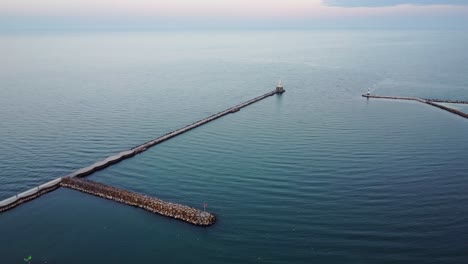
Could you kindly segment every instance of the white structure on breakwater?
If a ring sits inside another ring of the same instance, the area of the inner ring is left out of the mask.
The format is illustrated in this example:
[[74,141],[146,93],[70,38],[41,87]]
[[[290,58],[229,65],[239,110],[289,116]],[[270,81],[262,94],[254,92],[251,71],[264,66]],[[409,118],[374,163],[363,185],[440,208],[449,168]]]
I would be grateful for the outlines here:
[[276,92],[280,94],[284,93],[285,91],[281,80],[279,80],[279,81],[276,88]]

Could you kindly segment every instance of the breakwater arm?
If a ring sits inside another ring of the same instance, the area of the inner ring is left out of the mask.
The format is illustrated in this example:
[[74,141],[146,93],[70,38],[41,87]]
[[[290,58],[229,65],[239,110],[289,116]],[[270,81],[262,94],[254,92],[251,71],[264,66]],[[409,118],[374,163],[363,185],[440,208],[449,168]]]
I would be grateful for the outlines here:
[[145,151],[149,148],[186,132],[229,114],[234,113],[247,106],[257,102],[268,97],[276,94],[278,92],[275,90],[273,91],[257,97],[245,102],[200,120],[179,129],[175,130],[155,139],[142,144],[133,148],[129,150],[124,151],[117,154],[109,157],[101,161],[95,163],[87,167],[78,170],[63,177],[84,177],[89,175],[95,172],[103,169],[111,165]]
[[438,104],[436,103],[454,103],[463,104],[468,103],[468,102],[462,101],[454,100],[430,99],[425,99],[413,97],[409,97],[389,96],[382,96],[376,95],[364,94],[363,97],[370,98],[382,99],[403,100],[408,100],[415,101],[436,107],[438,108],[449,112],[465,118],[468,118],[468,114],[453,108],[452,108]]
[[214,224],[216,220],[216,218],[213,214],[187,206],[179,204],[168,202],[152,197],[109,186],[99,183],[80,178],[67,178],[69,177],[61,179],[60,186],[76,190],[121,203],[141,208],[154,213],[184,221],[195,225],[206,226]]
[[435,103],[434,103],[430,101],[426,101],[426,104],[439,108],[443,110],[447,111],[465,118],[468,118],[468,114],[463,112],[456,109],[445,106]]

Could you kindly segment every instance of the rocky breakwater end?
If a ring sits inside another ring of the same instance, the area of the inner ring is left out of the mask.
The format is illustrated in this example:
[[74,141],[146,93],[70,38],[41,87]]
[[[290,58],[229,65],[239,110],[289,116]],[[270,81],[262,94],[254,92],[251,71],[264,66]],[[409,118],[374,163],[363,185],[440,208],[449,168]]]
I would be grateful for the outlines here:
[[159,199],[117,188],[80,178],[70,177],[65,177],[60,183],[61,186],[118,202],[144,209],[151,212],[170,217],[200,226],[208,226],[213,224],[217,221],[215,215],[207,212],[187,206],[169,202],[163,201]]

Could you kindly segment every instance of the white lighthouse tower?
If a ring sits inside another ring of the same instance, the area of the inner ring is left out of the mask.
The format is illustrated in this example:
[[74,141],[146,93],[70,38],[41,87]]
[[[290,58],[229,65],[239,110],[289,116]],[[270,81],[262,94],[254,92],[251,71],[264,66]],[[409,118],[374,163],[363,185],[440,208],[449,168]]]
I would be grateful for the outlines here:
[[279,80],[279,81],[276,88],[276,93],[281,94],[285,92],[283,85],[281,80]]

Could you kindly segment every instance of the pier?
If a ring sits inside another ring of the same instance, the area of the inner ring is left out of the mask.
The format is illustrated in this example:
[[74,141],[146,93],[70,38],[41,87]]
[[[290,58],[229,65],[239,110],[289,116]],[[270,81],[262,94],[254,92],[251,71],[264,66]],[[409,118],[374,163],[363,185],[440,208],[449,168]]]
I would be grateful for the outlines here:
[[22,204],[37,198],[60,187],[65,187],[73,189],[130,205],[139,207],[152,212],[182,220],[197,225],[209,225],[214,223],[215,219],[214,215],[186,206],[162,201],[158,199],[138,194],[78,178],[83,178],[97,171],[101,170],[121,161],[141,153],[154,146],[179,135],[229,114],[238,112],[243,108],[276,94],[280,95],[285,92],[281,80],[276,89],[272,91],[207,117],[181,128],[168,133],[162,136],[144,143],[128,150],[120,152],[105,159],[71,173],[39,186],[4,200],[0,202],[0,212],[4,212]]
[[276,90],[265,94],[252,99],[243,103],[227,109],[218,113],[205,118],[186,126],[168,133],[160,137],[135,147],[129,150],[123,151],[115,155],[109,157],[103,160],[64,176],[65,177],[84,177],[89,175],[95,172],[103,169],[111,165],[126,159],[134,156],[145,151],[150,148],[167,140],[182,134],[226,115],[237,112],[241,109],[247,106],[274,95],[278,93]]
[[438,104],[439,103],[443,103],[464,104],[468,104],[468,101],[451,100],[433,99],[426,99],[414,97],[410,97],[390,96],[386,96],[372,95],[368,92],[367,94],[363,94],[362,96],[368,98],[384,99],[399,100],[404,100],[415,101],[436,107],[438,108],[449,112],[465,118],[468,118],[468,114],[453,108],[452,108]]
[[66,177],[61,180],[60,186],[68,188],[107,199],[133,206],[158,214],[187,222],[195,225],[206,226],[214,224],[216,220],[216,218],[213,214],[187,206],[160,200],[156,198],[113,187],[92,181],[80,178],[74,178]]

